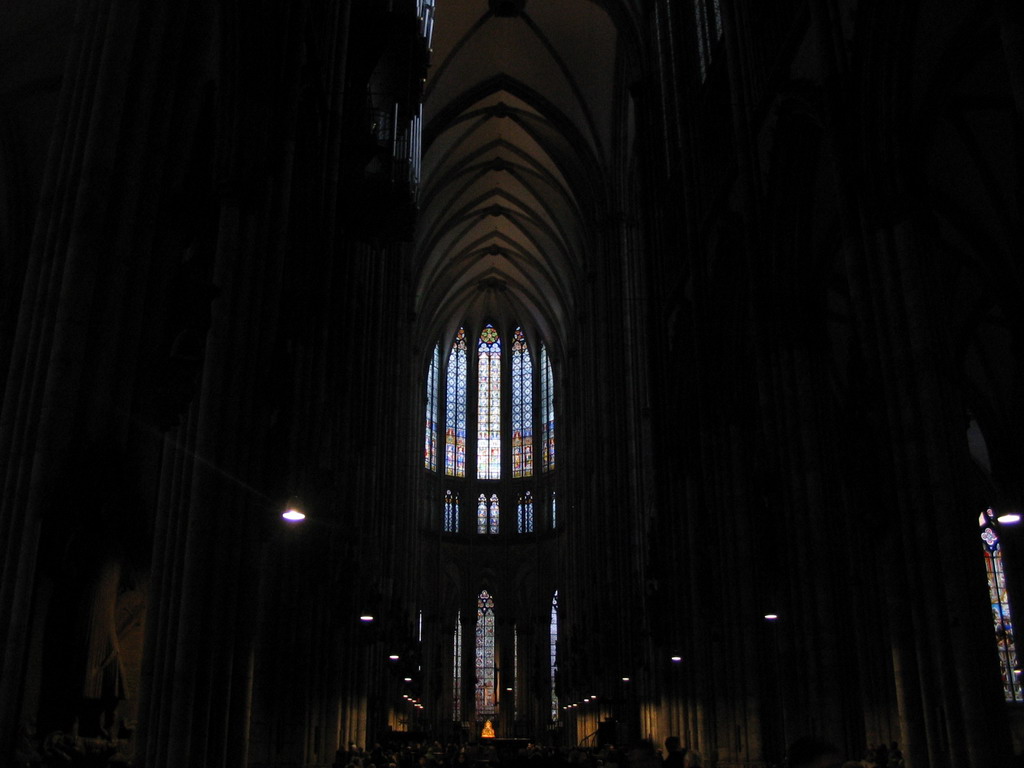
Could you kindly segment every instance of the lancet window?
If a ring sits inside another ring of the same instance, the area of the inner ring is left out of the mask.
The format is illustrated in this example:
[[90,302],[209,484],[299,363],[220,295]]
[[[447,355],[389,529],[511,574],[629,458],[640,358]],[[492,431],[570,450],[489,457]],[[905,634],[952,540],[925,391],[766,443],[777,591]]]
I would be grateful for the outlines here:
[[453,646],[452,655],[453,673],[452,714],[454,722],[461,722],[462,718],[462,633],[461,612],[457,612],[455,626],[453,634]]
[[476,646],[475,663],[476,673],[475,694],[476,716],[494,715],[496,705],[495,684],[495,630],[494,601],[486,589],[478,595],[477,607]]
[[540,374],[542,441],[542,454],[541,461],[543,471],[547,472],[555,468],[555,425],[554,402],[554,381],[552,368],[545,344],[541,344],[540,353]]
[[443,531],[457,533],[459,530],[459,493],[448,490],[445,495],[443,518]]
[[534,530],[534,517],[533,498],[531,492],[528,491],[519,497],[517,509],[517,529],[518,533],[532,533]]
[[460,477],[465,477],[466,449],[467,369],[467,347],[464,328],[460,328],[452,345],[449,356],[446,380],[446,407],[445,474]]
[[1024,687],[1021,680],[1021,670],[1019,665],[1006,581],[1003,556],[995,515],[992,509],[987,509],[979,518],[986,568],[994,630],[994,637],[998,653],[1005,700],[1009,702],[1024,702]]
[[497,330],[491,325],[487,325],[481,333],[478,345],[478,423],[477,474],[478,479],[499,479],[501,475],[501,342]]
[[498,534],[500,521],[500,508],[498,496],[495,494],[491,494],[489,501],[485,495],[481,493],[478,499],[477,516],[477,530],[478,534]]
[[513,337],[512,354],[512,473],[514,478],[528,477],[533,474],[533,379],[532,362],[528,345],[522,328],[517,328]]
[[437,431],[438,409],[438,379],[440,363],[440,346],[435,344],[427,376],[425,427],[424,464],[426,469],[436,472],[437,466]]
[[556,590],[553,595],[550,614],[549,637],[550,645],[549,668],[550,672],[551,716],[552,721],[557,721],[559,710],[558,699],[556,691],[557,657],[558,623],[558,591]]

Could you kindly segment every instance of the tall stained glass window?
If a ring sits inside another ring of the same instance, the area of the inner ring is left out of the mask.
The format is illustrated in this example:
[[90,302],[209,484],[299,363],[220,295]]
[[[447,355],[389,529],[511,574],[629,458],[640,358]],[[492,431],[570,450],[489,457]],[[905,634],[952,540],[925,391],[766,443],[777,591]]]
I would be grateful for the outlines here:
[[440,363],[440,347],[437,343],[434,348],[428,372],[426,386],[426,398],[424,464],[426,469],[433,471],[437,471],[437,437],[438,415],[438,374]]
[[550,518],[551,529],[554,530],[557,526],[557,503],[556,491],[551,491]]
[[475,695],[476,717],[494,715],[496,702],[495,691],[495,633],[494,602],[487,590],[483,590],[478,597],[477,607],[475,670],[476,674]]
[[522,328],[516,328],[512,348],[512,472],[514,478],[527,477],[533,475],[533,415],[532,362],[529,349]]
[[553,596],[551,607],[549,631],[550,651],[549,661],[551,692],[551,717],[552,721],[557,721],[559,709],[556,691],[557,657],[558,622],[558,592],[556,590]]
[[446,384],[446,423],[445,474],[460,477],[465,477],[466,431],[467,387],[467,346],[464,328],[460,328],[452,345],[448,361]]
[[482,479],[499,479],[501,459],[500,428],[501,379],[500,375],[501,361],[501,344],[498,331],[489,323],[481,332],[478,345],[478,425],[477,478]]
[[697,50],[702,83],[706,79],[715,44],[719,41],[722,35],[722,19],[720,5],[720,0],[693,0],[697,37]]
[[992,509],[987,509],[979,518],[985,559],[996,645],[998,650],[1005,701],[1010,702],[1024,702],[1024,690],[1021,683],[1021,675],[1015,643],[1013,623],[1011,618],[1009,597],[1007,591],[1001,546],[994,522],[994,514]]
[[541,462],[543,471],[549,471],[555,469],[555,431],[554,408],[554,384],[552,367],[544,344],[542,342],[540,350],[541,402],[541,427],[542,431]]
[[462,635],[461,612],[457,612],[455,626],[453,634],[453,645],[452,656],[453,672],[452,717],[455,722],[461,722],[462,718]]
[[528,491],[519,497],[517,512],[517,527],[518,533],[529,533],[534,531],[534,521],[533,498],[531,492]]
[[520,705],[519,698],[520,687],[519,684],[519,665],[518,642],[518,626],[513,624],[513,667],[514,677],[513,684],[514,688],[513,705],[513,719],[518,721],[518,713]]
[[445,495],[444,503],[443,530],[446,532],[459,532],[459,495],[448,489]]

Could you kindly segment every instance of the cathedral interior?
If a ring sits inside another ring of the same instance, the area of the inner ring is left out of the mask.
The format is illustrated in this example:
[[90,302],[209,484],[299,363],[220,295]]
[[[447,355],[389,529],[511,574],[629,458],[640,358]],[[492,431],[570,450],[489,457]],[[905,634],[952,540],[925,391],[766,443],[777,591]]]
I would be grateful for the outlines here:
[[779,767],[794,739],[814,734],[856,760],[868,745],[897,741],[909,768],[1000,768],[1024,757],[1024,685],[1012,618],[1024,608],[1024,388],[1024,155],[1024,4],[1014,0],[213,0],[7,0],[0,12],[0,765],[129,765],[150,768],[328,767],[342,747],[395,739],[528,741],[560,748],[682,740],[712,768]]

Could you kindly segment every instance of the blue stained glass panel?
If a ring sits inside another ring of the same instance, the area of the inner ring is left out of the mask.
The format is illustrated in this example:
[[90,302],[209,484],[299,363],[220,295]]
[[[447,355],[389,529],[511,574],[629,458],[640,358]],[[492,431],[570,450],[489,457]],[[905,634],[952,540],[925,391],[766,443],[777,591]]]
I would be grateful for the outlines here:
[[467,386],[467,346],[464,329],[460,328],[454,341],[449,355],[446,382],[446,411],[445,466],[446,475],[465,477]]
[[522,328],[517,328],[514,335],[512,350],[512,452],[513,478],[533,476],[533,417],[532,362],[529,349]]
[[444,532],[459,532],[459,499],[458,494],[448,490],[445,495],[443,525]]
[[547,472],[555,468],[555,427],[554,404],[554,384],[552,366],[545,347],[542,343],[540,354],[541,398],[541,427],[542,431],[541,440],[541,463],[543,471]]
[[424,464],[426,469],[436,472],[437,466],[438,387],[438,374],[440,362],[440,346],[436,343],[427,375],[425,429],[425,449]]

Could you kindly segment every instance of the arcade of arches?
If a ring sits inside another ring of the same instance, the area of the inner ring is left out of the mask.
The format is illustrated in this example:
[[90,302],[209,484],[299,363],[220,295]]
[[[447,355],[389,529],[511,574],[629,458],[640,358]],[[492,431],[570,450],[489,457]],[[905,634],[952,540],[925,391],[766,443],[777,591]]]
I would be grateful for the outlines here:
[[869,744],[898,742],[909,768],[994,768],[1024,753],[1024,690],[1012,619],[1024,610],[1024,388],[1024,199],[1024,4],[1011,0],[281,0],[163,2],[10,0],[0,12],[0,727],[0,765],[331,766],[339,748],[393,738],[474,742],[488,726],[497,742],[592,747],[678,737],[714,768],[778,766],[795,738],[814,734],[857,760]]

